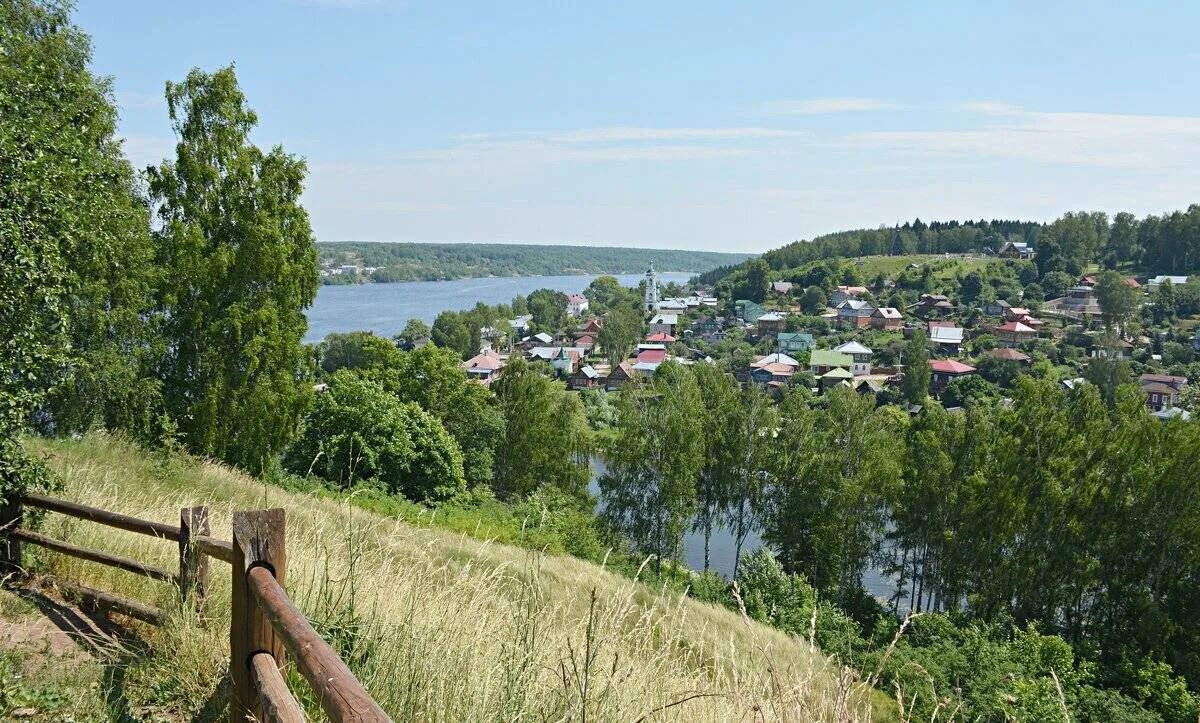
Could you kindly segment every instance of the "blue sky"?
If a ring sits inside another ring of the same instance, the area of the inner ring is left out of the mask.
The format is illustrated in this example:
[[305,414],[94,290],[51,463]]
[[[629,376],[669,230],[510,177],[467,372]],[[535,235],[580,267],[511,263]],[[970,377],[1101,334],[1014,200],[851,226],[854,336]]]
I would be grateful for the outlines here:
[[96,72],[113,76],[128,154],[140,167],[173,151],[162,93],[165,80],[235,62],[242,85],[261,122],[254,140],[265,147],[278,143],[309,161],[310,177],[305,199],[319,240],[498,241],[758,251],[830,231],[930,218],[1051,218],[1071,209],[1160,213],[1200,200],[1200,3],[1035,2],[957,3],[458,2],[441,3],[335,0],[178,3],[80,0],[76,20],[94,37]]

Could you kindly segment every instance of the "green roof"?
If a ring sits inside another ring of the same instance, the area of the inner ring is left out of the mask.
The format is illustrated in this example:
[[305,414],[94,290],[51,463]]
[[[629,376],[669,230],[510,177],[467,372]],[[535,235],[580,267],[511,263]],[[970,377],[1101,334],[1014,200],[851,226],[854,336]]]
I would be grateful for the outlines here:
[[852,366],[853,360],[851,355],[831,350],[812,350],[810,357],[810,366],[844,367],[848,368]]
[[828,372],[822,375],[822,378],[834,378],[849,379],[853,377],[852,373],[845,369],[840,367],[835,367]]

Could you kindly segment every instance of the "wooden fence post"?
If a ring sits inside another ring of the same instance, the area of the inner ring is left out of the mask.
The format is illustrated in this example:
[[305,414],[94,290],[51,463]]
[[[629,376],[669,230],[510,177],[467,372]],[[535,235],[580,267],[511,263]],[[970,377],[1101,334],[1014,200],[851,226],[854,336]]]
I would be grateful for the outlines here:
[[209,509],[206,505],[181,509],[180,518],[179,557],[180,592],[182,605],[187,605],[190,598],[193,609],[201,616],[204,611],[204,604],[208,589],[208,557],[201,553],[193,541],[193,537],[199,535],[206,536],[210,533],[209,516]]
[[283,639],[277,636],[249,586],[247,575],[252,567],[267,567],[282,586],[285,577],[286,557],[285,511],[281,508],[263,511],[234,512],[233,518],[232,611],[230,633],[230,674],[231,678],[230,721],[242,722],[249,717],[258,719],[260,713],[259,696],[254,686],[251,668],[256,653],[269,653],[281,671],[284,664],[285,649]]
[[0,506],[0,579],[19,575],[22,570],[22,546],[20,540],[6,534],[11,530],[22,526],[23,518],[23,510],[20,498],[14,493],[12,498],[4,501]]

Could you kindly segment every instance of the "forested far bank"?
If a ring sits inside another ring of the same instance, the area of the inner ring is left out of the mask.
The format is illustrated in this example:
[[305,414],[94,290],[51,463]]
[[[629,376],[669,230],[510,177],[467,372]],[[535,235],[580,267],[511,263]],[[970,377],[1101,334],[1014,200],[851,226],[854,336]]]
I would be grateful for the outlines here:
[[749,254],[682,250],[609,247],[586,245],[542,245],[463,243],[320,242],[316,245],[320,254],[322,282],[328,284],[372,282],[427,281],[496,276],[547,276],[581,274],[622,274],[643,273],[652,265],[660,271],[701,272],[747,259]]

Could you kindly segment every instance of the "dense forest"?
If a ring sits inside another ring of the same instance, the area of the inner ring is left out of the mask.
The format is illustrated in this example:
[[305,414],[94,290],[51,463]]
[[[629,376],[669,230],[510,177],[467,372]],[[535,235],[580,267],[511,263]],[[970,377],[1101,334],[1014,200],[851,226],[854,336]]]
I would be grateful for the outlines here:
[[644,273],[652,263],[658,271],[705,271],[717,266],[740,262],[750,255],[697,251],[587,246],[459,243],[389,243],[326,242],[317,244],[322,263],[328,265],[355,264],[376,269],[359,277],[326,276],[325,283],[347,283],[362,280],[381,282],[454,279],[471,277],[588,274],[621,274]]
[[[1103,212],[1068,213],[1049,223],[1001,220],[957,221],[924,223],[919,219],[890,228],[850,230],[819,236],[809,241],[798,241],[764,253],[759,258],[782,278],[788,278],[787,271],[817,260],[883,255],[984,253],[999,251],[1005,242],[1025,242],[1035,250],[1039,274],[1058,270],[1077,275],[1094,263],[1106,269],[1132,268],[1150,275],[1161,274],[1186,275],[1200,270],[1200,205],[1192,205],[1188,209],[1140,218],[1124,211],[1111,217]],[[748,261],[711,270],[699,276],[702,283],[712,284],[724,281],[727,288],[743,282],[752,264]]]

